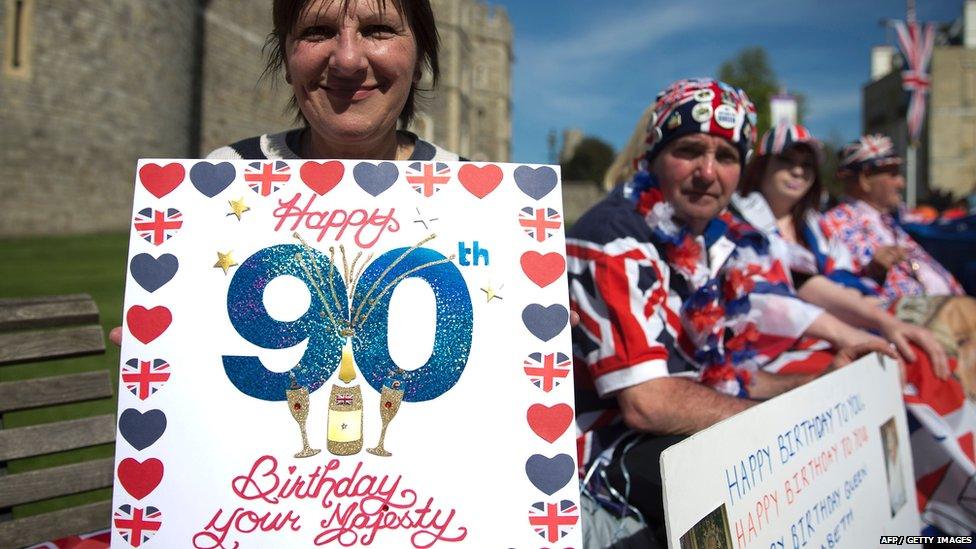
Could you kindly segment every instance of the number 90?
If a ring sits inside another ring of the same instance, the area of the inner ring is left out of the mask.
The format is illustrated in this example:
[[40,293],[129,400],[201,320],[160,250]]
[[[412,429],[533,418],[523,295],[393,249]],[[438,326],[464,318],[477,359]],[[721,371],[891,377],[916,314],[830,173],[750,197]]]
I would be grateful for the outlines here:
[[[390,356],[388,342],[389,306],[395,287],[406,278],[420,278],[430,286],[435,296],[436,326],[432,354],[425,364],[400,380],[405,400],[411,402],[433,400],[454,386],[464,370],[470,351],[473,327],[473,309],[465,281],[457,267],[440,253],[423,247],[393,249],[378,257],[364,269],[350,301],[340,272],[325,255],[316,250],[294,244],[283,244],[262,249],[247,259],[236,271],[228,290],[227,308],[230,321],[239,334],[249,342],[267,349],[280,349],[292,347],[308,339],[307,349],[297,365],[287,372],[272,372],[255,356],[223,355],[223,364],[227,376],[238,390],[255,398],[272,401],[283,400],[293,373],[297,382],[312,392],[324,385],[337,368],[344,340],[333,321],[357,319],[352,338],[352,348],[358,367],[369,385],[379,391],[390,372],[401,371]],[[308,310],[295,321],[280,321],[270,317],[262,299],[268,283],[281,276],[293,276],[305,282],[312,297]],[[318,269],[322,278],[318,291],[310,280],[308,268]]]

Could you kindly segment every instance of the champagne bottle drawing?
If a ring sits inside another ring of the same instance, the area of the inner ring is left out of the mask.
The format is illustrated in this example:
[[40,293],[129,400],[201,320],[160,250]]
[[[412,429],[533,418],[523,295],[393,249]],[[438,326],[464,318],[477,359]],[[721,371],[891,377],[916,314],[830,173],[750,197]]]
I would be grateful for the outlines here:
[[332,385],[330,397],[328,415],[327,450],[334,455],[352,455],[360,452],[363,446],[363,409],[361,389],[359,385],[349,385],[356,377],[350,340],[348,338],[343,348],[338,377],[341,382]]
[[[325,277],[309,246],[296,231],[293,236],[300,241],[305,253],[297,253],[295,257],[323,305],[322,315],[345,340],[340,361],[339,382],[334,383],[330,394],[327,439],[327,450],[335,455],[352,455],[361,451],[363,446],[363,403],[360,385],[350,385],[357,378],[351,342],[356,328],[366,322],[380,298],[388,293],[403,279],[423,269],[454,260],[454,255],[422,264],[397,276],[380,289],[380,282],[393,266],[412,252],[437,236],[432,234],[404,252],[399,257],[370,287],[355,310],[350,305],[347,319],[343,318],[328,305],[325,292],[330,290],[333,304],[339,304],[339,299],[332,276]],[[383,446],[388,425],[398,411],[405,392],[402,384],[410,376],[401,376],[402,380],[388,379],[382,388],[380,408],[382,431],[378,446],[369,450],[373,455],[384,456],[391,455]],[[372,253],[356,268],[363,252],[359,251],[349,266],[344,246],[340,245],[339,250],[342,262],[342,276],[347,288],[347,300],[356,294],[355,290],[366,266],[372,258]],[[335,266],[335,247],[329,247],[329,267]]]

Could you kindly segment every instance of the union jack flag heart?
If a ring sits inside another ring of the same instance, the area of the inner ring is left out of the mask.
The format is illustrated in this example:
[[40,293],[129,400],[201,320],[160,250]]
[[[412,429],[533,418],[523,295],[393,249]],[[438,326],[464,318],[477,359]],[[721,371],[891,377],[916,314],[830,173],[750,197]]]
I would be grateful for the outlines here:
[[175,235],[182,225],[182,213],[174,208],[169,208],[165,212],[145,207],[134,216],[134,226],[140,237],[154,245],[158,246]]
[[277,191],[286,183],[290,180],[291,174],[290,166],[284,161],[279,160],[274,162],[250,162],[245,169],[245,173],[244,178],[250,188],[256,193],[262,196],[268,196],[272,193]]
[[134,358],[127,361],[123,366],[120,374],[125,387],[134,395],[143,400],[156,393],[169,378],[170,374],[170,366],[167,361],[158,358],[151,361]]
[[525,207],[520,210],[519,215],[519,223],[527,234],[539,242],[543,242],[554,234],[554,231],[559,229],[562,225],[561,214],[552,208],[539,208]]
[[549,392],[560,384],[562,380],[568,377],[572,367],[572,362],[567,355],[560,352],[544,354],[539,352],[533,352],[523,362],[523,368],[530,381],[545,392]]
[[406,178],[408,182],[416,192],[426,197],[429,197],[440,191],[443,186],[451,180],[451,171],[447,164],[441,162],[431,163],[414,162],[409,164],[405,172]]
[[558,503],[536,502],[530,507],[528,518],[530,524],[539,535],[551,543],[555,542],[567,535],[579,520],[579,511],[575,503],[569,500],[562,500]]
[[151,505],[144,508],[136,507],[125,503],[115,510],[113,520],[116,530],[122,538],[134,547],[139,547],[156,534],[162,525],[162,512]]

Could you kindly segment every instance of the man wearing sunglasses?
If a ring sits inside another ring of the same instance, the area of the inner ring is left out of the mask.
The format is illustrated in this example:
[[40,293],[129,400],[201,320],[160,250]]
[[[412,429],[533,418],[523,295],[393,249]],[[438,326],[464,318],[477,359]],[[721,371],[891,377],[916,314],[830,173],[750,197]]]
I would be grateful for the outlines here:
[[902,203],[901,193],[905,185],[902,169],[902,160],[896,153],[890,138],[880,134],[864,136],[844,146],[839,153],[838,177],[844,182],[847,200],[825,214],[825,224],[848,247],[861,274],[877,283],[883,301],[889,305],[906,296],[930,296],[961,295],[965,293],[954,277],[901,228],[898,222],[898,210]]

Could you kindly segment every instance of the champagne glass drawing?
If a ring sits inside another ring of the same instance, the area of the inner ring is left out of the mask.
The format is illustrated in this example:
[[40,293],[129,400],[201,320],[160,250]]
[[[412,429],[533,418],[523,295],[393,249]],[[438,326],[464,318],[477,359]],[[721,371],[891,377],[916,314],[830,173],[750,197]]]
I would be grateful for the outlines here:
[[[404,391],[399,380],[388,379],[386,383],[382,386],[380,394],[380,414],[382,422],[380,438],[376,447],[367,449],[368,453],[383,457],[390,457],[392,454],[384,448],[385,435],[389,424],[397,413],[404,395]],[[390,372],[391,376],[394,372]]]
[[286,390],[286,396],[292,416],[299,425],[303,443],[303,447],[301,451],[295,454],[295,458],[301,458],[313,456],[319,453],[321,450],[311,448],[309,444],[306,429],[306,423],[308,415],[309,403],[309,393],[307,387],[299,386],[293,374],[291,376],[291,387]]

